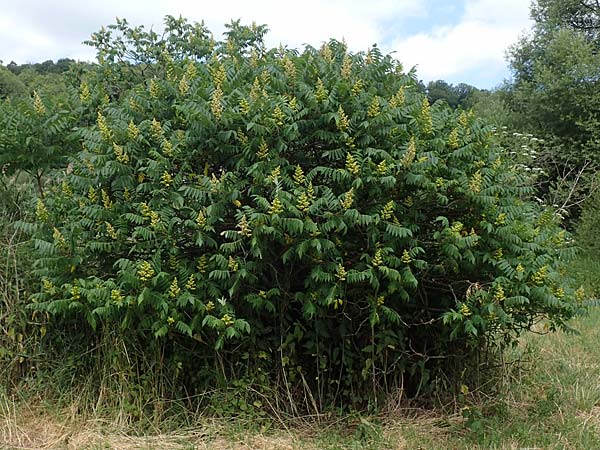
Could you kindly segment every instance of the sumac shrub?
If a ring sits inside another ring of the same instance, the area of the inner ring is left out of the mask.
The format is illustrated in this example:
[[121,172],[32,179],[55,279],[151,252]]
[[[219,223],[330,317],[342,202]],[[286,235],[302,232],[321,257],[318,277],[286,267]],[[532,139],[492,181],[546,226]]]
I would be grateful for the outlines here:
[[[551,328],[562,327],[578,308],[573,289],[563,283],[559,260],[570,253],[569,236],[557,226],[553,212],[540,210],[527,198],[531,190],[528,175],[495,144],[492,129],[471,114],[428,103],[412,73],[404,74],[399,63],[374,47],[366,53],[348,53],[343,43],[331,40],[319,49],[266,49],[261,41],[265,28],[230,25],[225,42],[213,42],[204,28],[169,19],[165,38],[120,23],[92,40],[99,49],[99,66],[84,89],[107,94],[102,102],[93,104],[96,124],[80,128],[81,150],[71,161],[73,171],[55,191],[37,203],[37,223],[20,225],[33,233],[41,291],[32,297],[32,308],[87,322],[96,335],[118,327],[137,342],[168,341],[167,360],[182,367],[188,392],[234,379],[262,377],[294,399],[309,398],[316,409],[335,404],[358,404],[400,386],[413,390],[454,363],[468,364],[480,348],[497,343],[509,343],[543,317]],[[140,60],[128,60],[127,55],[146,55]],[[115,72],[127,82],[119,86]]]

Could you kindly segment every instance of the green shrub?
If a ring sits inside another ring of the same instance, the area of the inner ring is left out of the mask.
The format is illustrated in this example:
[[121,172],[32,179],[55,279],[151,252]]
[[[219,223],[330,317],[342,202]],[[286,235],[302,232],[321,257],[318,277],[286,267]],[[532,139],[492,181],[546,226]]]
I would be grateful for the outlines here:
[[121,22],[91,39],[99,49],[99,68],[82,87],[82,92],[109,92],[97,110],[96,124],[80,127],[81,151],[72,159],[73,171],[36,205],[37,222],[19,224],[33,235],[41,291],[32,297],[32,309],[60,315],[75,323],[85,320],[97,336],[119,327],[132,343],[165,342],[157,357],[181,380],[188,393],[236,380],[268,380],[290,399],[319,410],[333,404],[358,405],[401,386],[415,394],[433,377],[454,366],[463,368],[484,346],[509,343],[543,317],[552,329],[562,326],[578,309],[573,290],[565,284],[559,261],[572,253],[568,234],[560,229],[551,210],[540,211],[527,198],[531,190],[528,174],[495,145],[491,128],[468,113],[456,113],[441,105],[429,106],[412,73],[403,74],[400,64],[374,47],[366,53],[349,54],[342,42],[330,41],[320,49],[264,49],[264,28],[231,24],[225,42],[213,42],[204,28],[169,18],[163,39]]

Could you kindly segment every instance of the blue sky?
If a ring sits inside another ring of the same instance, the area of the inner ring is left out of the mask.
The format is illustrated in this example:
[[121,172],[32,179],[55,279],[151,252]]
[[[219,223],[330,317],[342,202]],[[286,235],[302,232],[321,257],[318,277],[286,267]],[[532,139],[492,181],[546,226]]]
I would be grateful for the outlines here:
[[345,39],[352,51],[365,50],[375,42],[387,53],[391,51],[407,70],[416,64],[418,77],[426,81],[441,79],[454,83],[465,82],[483,88],[494,87],[510,76],[505,59],[505,51],[531,26],[528,0],[371,0],[367,1],[337,0],[304,0],[295,2],[279,0],[194,0],[107,0],[85,3],[80,0],[3,0],[0,18],[0,59],[6,64],[13,60],[19,63],[41,61],[66,57],[82,60],[93,60],[94,52],[81,43],[93,32],[114,21],[114,17],[125,17],[130,23],[159,29],[165,14],[182,15],[193,21],[204,21],[217,36],[223,29],[223,24],[238,18],[247,23],[254,21],[267,24],[271,30],[267,38],[268,45],[278,46],[281,42],[291,47],[301,47],[305,42],[316,47],[329,38]]

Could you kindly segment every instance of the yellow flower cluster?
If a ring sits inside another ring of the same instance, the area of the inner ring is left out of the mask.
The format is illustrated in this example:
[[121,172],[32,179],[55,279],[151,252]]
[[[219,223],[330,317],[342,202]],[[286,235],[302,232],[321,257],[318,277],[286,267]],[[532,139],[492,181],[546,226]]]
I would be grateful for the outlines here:
[[113,203],[110,198],[109,195],[105,189],[102,189],[101,192],[103,205],[105,209],[110,209],[113,205]]
[[349,129],[350,123],[349,119],[341,105],[340,105],[338,109],[338,115],[339,119],[337,125],[338,129],[343,132],[347,131]]
[[356,160],[353,155],[349,152],[348,151],[346,158],[346,162],[345,166],[348,171],[352,174],[356,176],[360,173],[360,165]]
[[433,127],[432,116],[430,108],[429,100],[426,98],[423,99],[420,116],[423,122],[422,127],[423,125],[423,133],[427,135],[433,133]]
[[317,82],[315,97],[318,102],[322,102],[327,98],[328,94],[328,93],[320,77],[319,79],[318,77]]
[[391,108],[394,108],[403,106],[405,102],[405,97],[404,86],[400,87],[396,94],[394,94],[390,100],[389,104]]
[[382,160],[377,166],[376,170],[379,175],[386,175],[388,170],[388,165],[386,160]]
[[240,221],[237,225],[239,229],[238,233],[242,236],[247,237],[251,237],[252,235],[252,231],[249,225],[249,223],[246,217],[246,215],[243,215],[241,220]]
[[234,324],[234,320],[231,315],[230,315],[226,313],[221,318],[221,320],[225,326],[230,326]]
[[336,276],[339,281],[345,281],[347,276],[347,272],[342,264],[338,264],[337,270],[336,272]]
[[175,298],[180,294],[181,290],[179,286],[177,277],[175,277],[172,282],[169,288],[168,293],[169,298]]
[[170,187],[172,185],[173,181],[172,175],[169,172],[165,171],[162,175],[160,181],[162,185],[166,187]]
[[91,93],[88,85],[87,82],[83,82],[80,86],[80,92],[79,97],[82,102],[87,103],[91,97]]
[[193,275],[194,274],[190,275],[185,285],[185,288],[189,291],[194,291],[196,288],[195,276]]
[[123,299],[123,297],[119,290],[117,289],[113,289],[112,291],[111,289],[111,293],[110,297],[113,302],[118,304],[122,303]]
[[304,212],[305,212],[309,209],[310,205],[310,200],[308,196],[305,192],[302,192],[299,197],[298,200],[297,205],[296,205],[298,209]]
[[345,193],[344,198],[341,203],[343,209],[347,210],[351,207],[354,201],[354,189],[352,188],[347,192]]
[[405,153],[402,158],[401,162],[404,167],[409,167],[412,163],[414,160],[416,156],[416,142],[414,136],[410,138],[410,140]]
[[213,92],[211,96],[210,108],[213,115],[219,121],[223,112],[223,107],[222,102],[224,95],[222,90],[220,86],[217,86]]
[[186,75],[184,75],[181,79],[178,85],[178,89],[181,95],[185,96],[189,90],[189,83]]
[[303,185],[305,182],[305,177],[304,172],[301,166],[297,165],[294,172],[293,179],[295,183],[299,185]]
[[239,264],[237,260],[232,256],[230,256],[228,260],[228,267],[229,271],[233,272],[237,272],[239,269]]
[[211,312],[215,307],[215,305],[213,301],[209,301],[206,305],[205,308],[207,312]]
[[505,292],[502,286],[498,286],[495,290],[494,297],[494,301],[499,302],[501,302],[506,298],[505,293]]
[[33,95],[34,99],[33,104],[34,109],[38,115],[44,115],[46,111],[46,109],[41,98],[38,93],[34,90]]
[[565,292],[563,287],[558,287],[553,290],[553,292],[554,296],[559,299],[563,299],[565,295]]
[[368,117],[372,118],[377,117],[380,113],[381,111],[379,98],[378,97],[374,97],[367,111],[367,113]]
[[122,146],[119,145],[113,142],[113,150],[117,161],[121,163],[126,164],[129,162],[129,157],[122,147]]
[[207,269],[208,265],[208,259],[206,255],[202,255],[198,260],[197,265],[197,269],[199,273],[205,273]]
[[284,210],[283,205],[280,200],[277,196],[273,201],[269,208],[268,213],[271,215],[281,214]]
[[196,222],[200,229],[204,230],[206,226],[206,218],[202,211],[199,211],[196,218]]
[[383,264],[383,256],[382,251],[381,249],[377,249],[374,256],[371,261],[371,262],[374,267],[377,267]]
[[544,265],[537,271],[532,275],[531,279],[534,283],[539,285],[543,284],[545,280],[547,275],[548,267],[547,265]]
[[504,255],[503,254],[503,249],[501,248],[499,248],[495,250],[493,254],[494,258],[498,260],[502,259]]
[[163,152],[166,157],[173,157],[174,153],[174,151],[173,146],[171,142],[165,139],[162,143],[162,148]]
[[60,230],[55,227],[53,229],[53,238],[56,246],[60,248],[65,247],[66,243],[65,239]]
[[285,114],[278,105],[274,108],[274,110],[272,116],[273,120],[274,120],[276,125],[279,126],[283,126],[285,122],[286,115]]
[[118,239],[118,235],[115,229],[111,223],[106,221],[105,224],[107,232],[107,233],[111,238],[115,240]]
[[145,282],[152,278],[154,276],[155,272],[150,263],[146,261],[142,261],[137,269],[137,275],[140,281]]
[[321,55],[323,58],[327,63],[331,63],[332,62],[334,57],[332,51],[330,47],[327,43],[324,43],[321,48],[320,51]]
[[332,304],[333,304],[334,309],[336,309],[336,310],[343,305],[344,302],[343,299],[339,298],[335,298],[337,299],[334,299]]
[[390,201],[386,203],[380,212],[381,219],[385,220],[389,220],[392,216],[395,208],[395,206],[394,202],[390,200]]
[[381,295],[376,298],[376,305],[378,306],[382,306],[385,302],[385,297],[382,295]]
[[82,297],[81,296],[80,288],[76,285],[72,287],[70,291],[71,296],[71,300],[78,300]]
[[44,222],[48,221],[49,217],[49,213],[45,205],[41,199],[38,199],[36,205],[36,215],[37,219],[43,222]]
[[99,111],[98,110],[97,117],[97,123],[98,129],[99,129],[103,140],[108,141],[106,142],[112,141],[112,136],[113,136],[112,132],[108,126],[105,116]]
[[158,98],[160,94],[160,89],[158,85],[154,79],[151,79],[149,85],[149,90],[150,96],[154,99]]
[[160,215],[156,212],[151,209],[146,203],[142,203],[140,206],[142,214],[145,218],[149,218],[150,220],[151,226],[156,226],[160,221]]
[[448,145],[450,149],[454,150],[458,149],[460,144],[459,141],[458,129],[454,128],[451,132],[448,138]]
[[585,294],[585,289],[581,285],[575,292],[575,296],[577,300],[581,302],[582,301],[584,300],[586,293]]
[[472,313],[468,305],[464,303],[462,304],[461,305],[459,312],[465,317],[472,315]]
[[500,213],[497,217],[495,221],[495,225],[503,225],[506,223],[506,219],[507,217],[506,213]]
[[342,62],[341,71],[341,75],[343,79],[348,80],[350,77],[352,73],[352,60],[350,56],[349,55],[345,55]]
[[276,183],[279,178],[281,174],[281,167],[278,165],[272,170],[270,175],[267,178],[268,181]]
[[267,93],[261,85],[261,84],[259,80],[256,76],[250,91],[250,96],[253,101],[257,101],[262,97],[267,97]]
[[161,123],[154,118],[153,118],[151,122],[150,128],[150,132],[153,139],[157,142],[161,142],[164,138],[164,132]]
[[241,147],[245,147],[248,145],[249,141],[249,139],[247,135],[240,129],[239,128],[236,132],[236,138],[238,142],[243,146]]
[[518,274],[522,274],[524,272],[524,268],[522,264],[520,262],[515,269],[515,270]]
[[43,289],[46,293],[53,294],[55,291],[55,287],[51,280],[44,278],[42,281]]
[[459,117],[458,121],[461,126],[461,127],[466,128],[468,124],[468,117],[466,113],[466,112],[463,111]]
[[408,207],[412,207],[414,204],[414,200],[412,196],[408,196],[404,199],[403,204]]
[[286,76],[287,77],[291,79],[295,78],[296,74],[296,68],[294,63],[292,59],[287,56],[283,58],[283,62],[284,72]]
[[268,144],[266,142],[264,138],[261,138],[261,141],[259,145],[258,151],[256,152],[256,156],[260,159],[264,159],[268,156],[269,150]]
[[409,253],[405,248],[401,257],[401,262],[403,262],[405,264],[410,264],[412,261],[412,259]]
[[481,192],[483,182],[483,178],[481,172],[477,171],[471,178],[469,182],[469,190],[474,193],[478,193]]

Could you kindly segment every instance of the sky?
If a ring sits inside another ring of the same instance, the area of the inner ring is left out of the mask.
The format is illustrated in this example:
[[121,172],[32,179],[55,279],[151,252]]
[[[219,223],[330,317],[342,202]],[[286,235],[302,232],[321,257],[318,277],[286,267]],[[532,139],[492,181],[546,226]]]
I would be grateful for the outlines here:
[[364,51],[375,43],[386,53],[392,53],[407,70],[416,65],[418,78],[426,82],[441,79],[454,84],[463,82],[482,88],[493,88],[510,77],[505,53],[531,26],[528,0],[304,0],[300,1],[266,0],[111,0],[93,1],[71,0],[0,0],[0,59],[5,65],[12,61],[19,63],[36,62],[67,57],[84,61],[93,61],[95,56],[93,49],[82,44],[94,32],[114,21],[115,17],[126,18],[130,24],[160,30],[165,15],[182,16],[192,21],[204,21],[217,38],[223,32],[225,23],[241,18],[242,23],[266,24],[270,31],[266,38],[267,45],[301,48],[305,44],[319,46],[330,38],[345,39],[351,51]]

